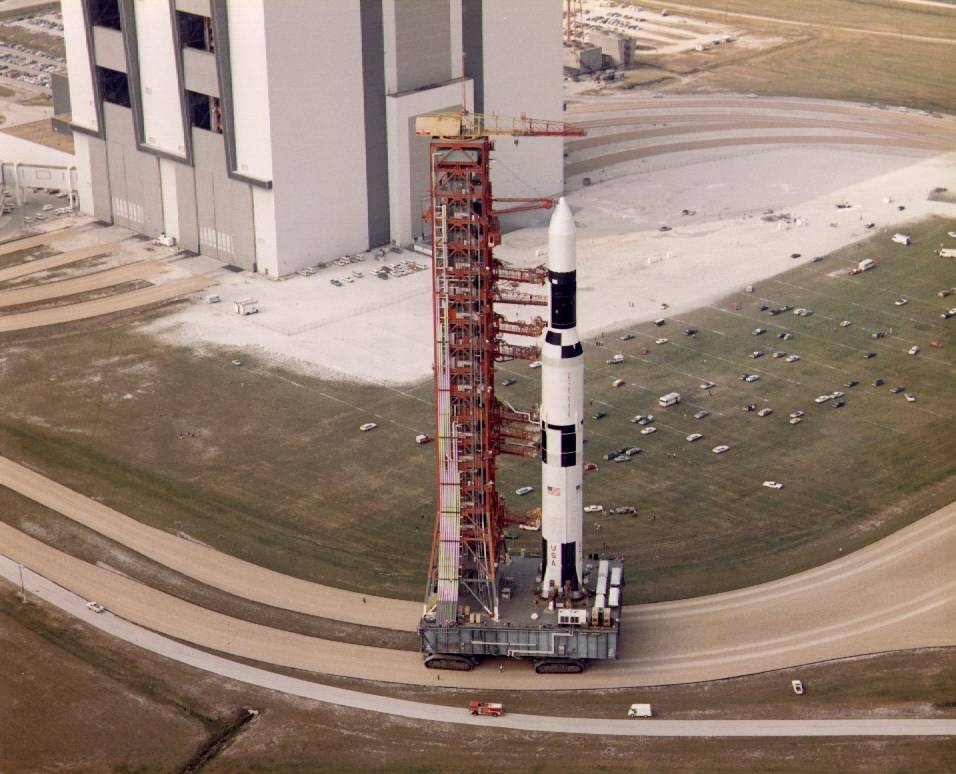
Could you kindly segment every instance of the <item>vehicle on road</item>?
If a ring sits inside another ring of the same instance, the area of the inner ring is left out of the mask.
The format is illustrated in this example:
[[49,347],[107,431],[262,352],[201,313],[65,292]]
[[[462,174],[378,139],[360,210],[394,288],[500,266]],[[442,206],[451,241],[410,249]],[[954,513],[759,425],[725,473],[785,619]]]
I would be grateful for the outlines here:
[[504,706],[500,703],[496,703],[473,701],[469,701],[468,710],[473,715],[479,715],[499,717],[504,714]]
[[99,603],[94,601],[89,601],[86,606],[89,610],[95,613],[102,613],[106,610],[103,605]]
[[801,680],[791,680],[791,686],[794,694],[799,695],[803,695],[805,691],[803,684]]
[[653,716],[651,704],[635,703],[630,706],[627,712],[627,718],[647,718]]

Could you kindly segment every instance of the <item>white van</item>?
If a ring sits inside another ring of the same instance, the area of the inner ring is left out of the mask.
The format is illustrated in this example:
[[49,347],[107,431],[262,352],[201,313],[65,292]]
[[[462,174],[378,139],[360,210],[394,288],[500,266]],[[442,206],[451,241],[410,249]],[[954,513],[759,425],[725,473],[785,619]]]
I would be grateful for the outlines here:
[[672,392],[659,397],[659,405],[662,407],[669,407],[680,403],[681,395],[676,392]]

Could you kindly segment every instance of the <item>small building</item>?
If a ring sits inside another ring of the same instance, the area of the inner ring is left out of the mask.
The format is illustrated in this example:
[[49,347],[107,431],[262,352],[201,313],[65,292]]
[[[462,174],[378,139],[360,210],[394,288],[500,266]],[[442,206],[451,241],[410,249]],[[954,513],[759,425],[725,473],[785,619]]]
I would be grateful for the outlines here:
[[672,392],[659,397],[659,405],[662,407],[667,407],[679,404],[681,399],[680,393]]

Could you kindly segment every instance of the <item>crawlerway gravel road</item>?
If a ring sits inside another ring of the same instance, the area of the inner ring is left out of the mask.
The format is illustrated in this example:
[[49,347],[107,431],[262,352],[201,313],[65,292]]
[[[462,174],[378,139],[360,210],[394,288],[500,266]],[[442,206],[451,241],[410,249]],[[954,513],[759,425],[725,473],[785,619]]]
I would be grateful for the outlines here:
[[[956,736],[956,719],[905,719],[749,720],[659,720],[643,721],[540,716],[508,713],[498,718],[472,716],[466,709],[404,700],[347,690],[282,675],[232,661],[166,638],[107,612],[96,614],[86,609],[86,600],[25,569],[23,579],[28,599],[39,598],[107,633],[179,662],[242,682],[335,705],[433,722],[445,722],[482,727],[507,728],[528,731],[625,736],[685,737],[902,736]],[[21,568],[14,562],[0,555],[0,576],[19,586]]]
[[[502,672],[486,669],[442,675],[442,684],[459,687],[497,687],[528,690],[617,687],[711,680],[879,651],[956,644],[956,580],[952,560],[956,530],[956,504],[840,561],[768,584],[714,596],[625,609],[619,661],[594,663],[584,674],[571,677],[534,675],[526,664],[509,664]],[[255,624],[194,605],[106,569],[78,560],[5,524],[0,524],[0,553],[88,599],[97,599],[119,616],[163,634],[219,652],[311,672],[410,684],[435,684],[438,675],[424,668],[417,653],[330,641]]]

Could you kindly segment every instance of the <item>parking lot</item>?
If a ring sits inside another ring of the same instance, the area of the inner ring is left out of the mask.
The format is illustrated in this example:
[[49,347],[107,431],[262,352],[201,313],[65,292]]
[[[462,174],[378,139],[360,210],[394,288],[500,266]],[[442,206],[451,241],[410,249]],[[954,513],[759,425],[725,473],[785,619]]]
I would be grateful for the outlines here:
[[[586,343],[586,462],[598,467],[585,475],[585,503],[605,508],[586,514],[589,546],[617,546],[632,560],[627,568],[639,599],[667,597],[670,578],[685,578],[691,564],[700,575],[700,593],[734,587],[751,566],[781,553],[780,575],[824,562],[888,532],[956,495],[956,439],[952,433],[956,404],[952,383],[956,353],[956,320],[941,318],[956,297],[937,298],[937,292],[956,286],[956,263],[934,253],[952,225],[936,219],[914,228],[911,246],[895,244],[886,232],[774,278],[694,312],[670,318],[664,309],[659,320],[604,334]],[[517,361],[504,367],[517,383],[498,392],[519,406],[535,400],[537,373]],[[506,461],[501,490],[511,496],[517,486],[540,484],[536,463]],[[875,259],[875,268],[853,277],[847,274],[864,256]],[[658,400],[672,391],[681,394],[681,403],[663,408]],[[630,505],[637,513],[612,515],[609,511]],[[653,556],[642,551],[643,545],[655,545]],[[521,537],[531,551],[536,540]]]

